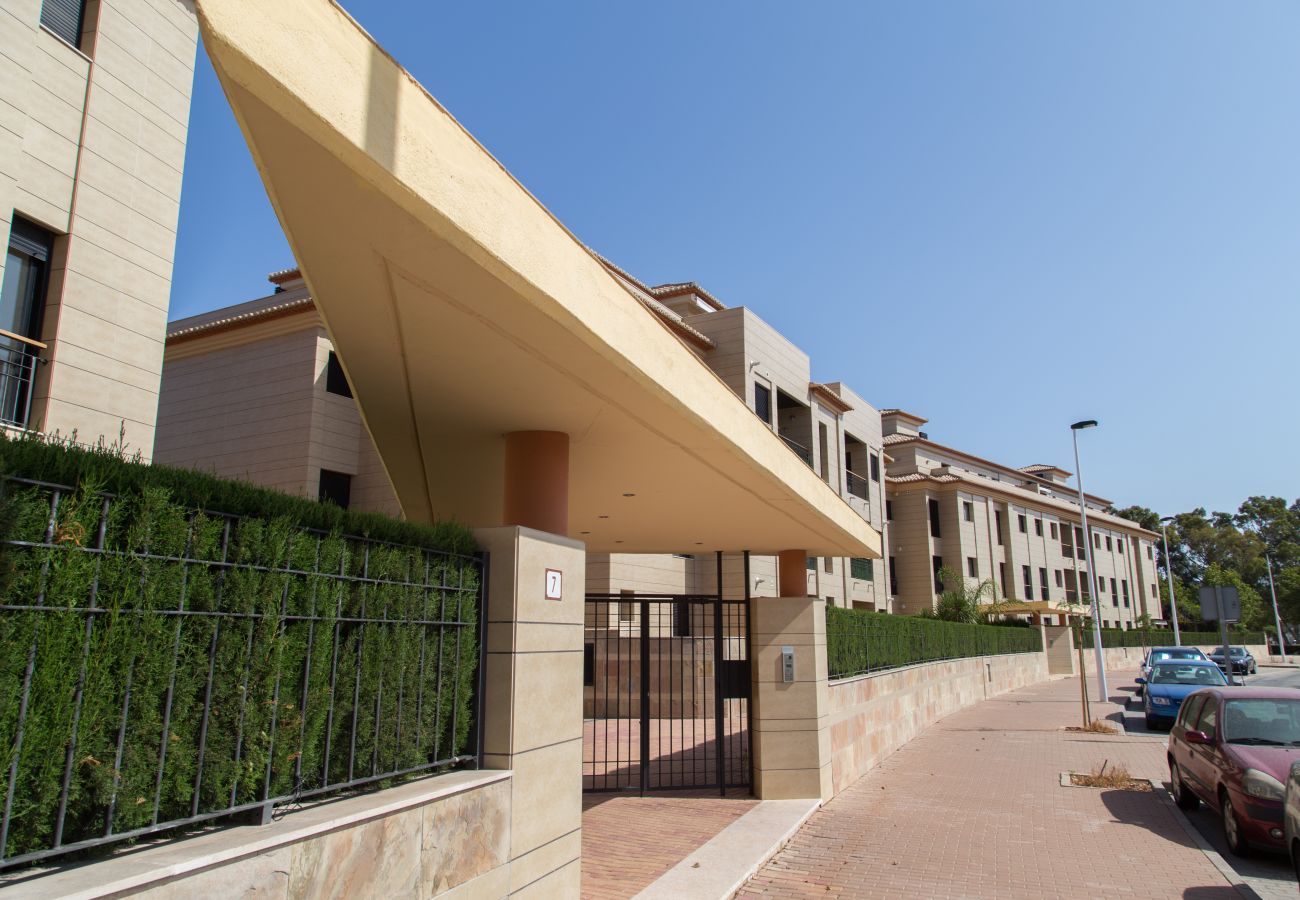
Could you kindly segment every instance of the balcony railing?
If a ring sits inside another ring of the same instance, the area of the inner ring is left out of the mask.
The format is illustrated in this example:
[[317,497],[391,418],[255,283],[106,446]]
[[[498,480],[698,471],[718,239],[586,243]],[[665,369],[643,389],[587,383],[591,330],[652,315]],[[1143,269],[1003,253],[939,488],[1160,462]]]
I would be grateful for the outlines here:
[[0,328],[0,424],[26,429],[30,417],[31,403],[36,367],[46,362],[37,352],[48,348],[46,344],[5,330]]
[[847,484],[849,494],[865,501],[870,501],[870,491],[868,479],[850,470],[846,470]]
[[813,467],[813,462],[811,450],[786,436],[778,433],[778,437],[801,459],[810,467]]

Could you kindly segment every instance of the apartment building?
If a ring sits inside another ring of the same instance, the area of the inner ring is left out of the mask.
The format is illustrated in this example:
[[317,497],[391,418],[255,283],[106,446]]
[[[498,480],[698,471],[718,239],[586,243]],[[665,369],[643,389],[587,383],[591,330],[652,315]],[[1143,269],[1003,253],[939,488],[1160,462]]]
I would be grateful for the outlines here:
[[938,570],[946,567],[973,584],[991,580],[998,600],[1085,602],[1089,594],[1085,540],[1091,540],[1102,627],[1133,628],[1142,614],[1161,620],[1155,542],[1159,536],[1108,512],[1110,500],[1085,494],[1090,535],[1085,538],[1077,493],[1068,483],[1071,472],[1042,463],[1014,469],[934,442],[921,429],[928,420],[900,409],[884,409],[881,414],[887,455],[887,538],[891,590],[897,612],[914,614],[933,607],[943,589]]
[[10,0],[0,5],[0,228],[8,240],[0,282],[0,428],[72,435],[87,444],[124,435],[128,450],[149,456],[153,447],[197,39],[197,21],[191,0]]
[[154,456],[155,462],[201,469],[271,487],[300,496],[332,500],[342,506],[398,515],[399,505],[302,276],[296,269],[270,274],[273,292],[259,299],[173,322],[168,329],[158,412],[158,433]]

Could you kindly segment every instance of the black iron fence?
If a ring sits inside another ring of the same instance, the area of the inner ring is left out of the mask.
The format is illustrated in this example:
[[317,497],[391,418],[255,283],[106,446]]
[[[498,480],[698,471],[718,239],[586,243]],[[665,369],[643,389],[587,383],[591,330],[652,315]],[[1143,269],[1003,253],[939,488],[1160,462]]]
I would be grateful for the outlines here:
[[485,577],[483,558],[314,531],[280,519],[255,519],[185,509],[154,488],[120,499],[98,491],[10,479],[1,508],[8,538],[0,546],[0,747],[4,747],[0,868],[240,813],[267,818],[275,805],[475,762],[478,742],[481,611]]
[[919,663],[970,657],[1042,651],[1039,629],[1013,626],[969,624],[827,607],[827,642],[829,677],[842,678]]

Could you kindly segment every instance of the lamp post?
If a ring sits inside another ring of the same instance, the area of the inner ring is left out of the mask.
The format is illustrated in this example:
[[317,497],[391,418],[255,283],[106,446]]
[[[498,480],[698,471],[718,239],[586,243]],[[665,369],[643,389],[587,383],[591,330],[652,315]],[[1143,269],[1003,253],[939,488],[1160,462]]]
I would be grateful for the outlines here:
[[1169,591],[1174,635],[1176,646],[1181,646],[1176,598],[1174,583],[1172,576],[1172,569],[1167,537],[1167,523],[1174,521],[1174,517],[1162,517],[1160,521],[1162,529],[1162,534],[1167,582]]
[[1071,425],[1074,450],[1079,500],[1084,537],[1093,626],[1093,637],[1098,679],[1099,700],[1104,703],[1108,701],[1108,687],[1104,667],[1104,656],[1100,623],[1097,585],[1092,550],[1092,537],[1089,529],[1077,439],[1077,434],[1081,430],[1098,426],[1097,420],[1085,420]]
[[1279,652],[1281,656],[1283,664],[1287,663],[1286,657],[1285,646],[1277,603],[1273,577],[1271,566],[1271,558],[1266,555],[1266,565],[1267,565],[1271,596],[1277,631],[1279,644]]

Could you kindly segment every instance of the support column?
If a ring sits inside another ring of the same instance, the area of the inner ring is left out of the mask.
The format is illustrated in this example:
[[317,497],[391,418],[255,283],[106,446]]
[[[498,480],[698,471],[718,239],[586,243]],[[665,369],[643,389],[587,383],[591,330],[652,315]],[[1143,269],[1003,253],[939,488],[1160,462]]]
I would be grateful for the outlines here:
[[[752,680],[755,795],[762,799],[832,798],[826,642],[825,603],[818,598],[800,597],[758,598],[751,603]],[[782,650],[788,646],[794,653],[793,681],[787,682],[784,676]],[[782,553],[782,572],[788,568]],[[800,571],[805,556],[800,552]]]
[[808,593],[807,580],[807,553],[803,550],[786,550],[778,553],[778,584],[779,594],[783,597],[806,597]]
[[509,432],[505,437],[505,459],[503,513],[502,524],[521,526],[556,535],[568,535],[569,435],[562,432],[536,431]]
[[[512,770],[509,863],[510,895],[546,897],[578,897],[580,890],[583,700],[583,626],[585,607],[585,546],[580,542],[522,527],[475,529],[476,540],[489,555],[484,710],[484,756],[486,768]],[[560,573],[560,600],[548,597],[548,579],[554,594],[555,573]]]

